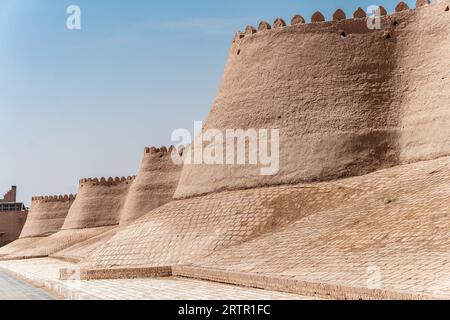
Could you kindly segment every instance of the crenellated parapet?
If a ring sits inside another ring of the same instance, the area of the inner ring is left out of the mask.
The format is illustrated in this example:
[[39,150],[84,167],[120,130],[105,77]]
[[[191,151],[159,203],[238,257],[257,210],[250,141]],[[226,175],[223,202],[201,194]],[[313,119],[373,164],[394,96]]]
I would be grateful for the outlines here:
[[159,148],[155,147],[146,147],[144,151],[146,155],[147,154],[164,154],[171,153],[175,148],[174,146],[170,146],[169,148],[165,146],[163,146]]
[[360,7],[353,13],[353,18],[356,19],[362,19],[367,17],[367,15],[365,11]]
[[318,11],[316,12],[312,15],[311,20],[312,23],[323,22],[326,20],[324,16],[321,12]]
[[[238,31],[234,39],[234,43],[245,37],[251,36],[260,32],[266,32],[266,31],[312,24],[323,23],[331,23],[335,22],[368,19],[369,17],[365,10],[360,7],[359,6],[353,14],[351,19],[347,17],[346,13],[342,9],[338,9],[333,13],[331,21],[327,21],[324,15],[319,11],[315,12],[312,16],[309,23],[307,23],[304,17],[300,15],[296,15],[292,18],[289,27],[283,18],[277,18],[272,25],[265,21],[261,21],[258,28],[251,26],[247,26],[244,32]],[[430,0],[416,0],[416,8],[411,9],[408,4],[403,1],[397,4],[393,13],[389,15],[386,9],[382,6],[380,6],[377,14],[380,17],[388,16],[394,16],[405,11],[413,10],[431,5],[440,5],[443,3],[432,4]],[[444,11],[448,11],[449,7],[448,3],[444,3]]]
[[76,197],[76,195],[71,194],[69,195],[64,195],[44,196],[40,196],[32,197],[32,202],[65,202],[74,201]]
[[400,3],[399,2],[395,8],[395,12],[399,12],[403,11],[410,10],[409,6],[404,2],[402,0]]
[[[279,129],[279,147],[272,162],[274,175],[262,176],[261,169],[269,167],[262,164],[252,166],[233,164],[225,166],[190,163],[186,160],[174,199],[183,199],[222,191],[333,180],[360,175],[403,164],[432,159],[450,155],[450,127],[446,125],[450,118],[450,109],[446,107],[450,98],[449,67],[450,56],[449,44],[450,0],[427,1],[419,0],[414,9],[410,2],[400,2],[390,14],[382,7],[376,6],[357,8],[347,12],[339,9],[326,17],[319,11],[308,17],[296,13],[287,25],[288,20],[263,21],[257,26],[247,26],[244,32],[239,32],[230,49],[222,80],[213,106],[203,127],[224,131],[230,128],[250,129],[267,128]],[[202,154],[201,144],[194,144],[189,155]],[[245,150],[246,161],[252,156]]]
[[88,178],[82,179],[78,182],[80,187],[91,186],[114,186],[130,184],[135,180],[136,176],[129,176],[127,177],[115,177],[104,178],[106,177],[98,178]]
[[164,146],[158,148],[156,147],[146,147],[144,151],[145,156],[146,155],[163,158],[166,156],[169,156],[176,152],[181,156],[183,155],[185,148],[183,147],[178,148],[172,145],[173,146],[168,147]]

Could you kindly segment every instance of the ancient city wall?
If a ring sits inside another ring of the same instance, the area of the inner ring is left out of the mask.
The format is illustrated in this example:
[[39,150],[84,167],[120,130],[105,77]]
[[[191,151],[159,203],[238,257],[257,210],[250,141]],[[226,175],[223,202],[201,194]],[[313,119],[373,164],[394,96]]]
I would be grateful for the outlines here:
[[[24,225],[27,218],[28,211],[21,211],[17,212],[0,212],[0,247],[1,247],[10,243],[18,238]],[[0,255],[2,254],[0,248]]]
[[21,239],[26,238],[46,237],[58,232],[61,228],[72,204],[73,204],[77,196],[71,195],[57,196],[35,197],[32,198],[31,208],[20,237]]
[[140,172],[138,176],[108,178],[80,179],[78,194],[69,211],[60,231],[36,243],[27,244],[10,254],[4,259],[17,258],[27,258],[53,255],[59,258],[68,259],[76,261],[80,260],[91,251],[109,240],[118,230],[119,225],[126,225],[158,207],[171,201],[177,185],[181,170],[181,166],[175,165],[170,157],[175,147],[166,147],[156,148],[145,148]]
[[27,259],[37,257],[45,257],[79,243],[98,236],[113,229],[118,226],[120,219],[120,215],[129,189],[135,177],[121,178],[81,179],[79,183],[78,195],[68,211],[68,213],[58,232],[33,243],[26,243],[22,245],[16,250],[7,253],[2,259]]
[[[165,147],[157,148],[154,147],[145,149],[140,171],[138,175],[133,181],[127,193],[124,205],[120,212],[120,226],[123,227],[155,209],[171,201],[174,193],[177,186],[182,167],[173,163],[171,157],[174,147],[169,148]],[[92,251],[103,245],[115,235],[119,228],[115,228],[85,241],[80,242],[56,253],[52,256],[72,261],[80,261]]]
[[400,131],[399,144],[401,163],[432,159],[449,154],[450,144],[450,12],[450,1],[440,1],[438,4],[426,7],[401,15],[395,28],[398,29],[397,42],[399,67],[396,73],[399,83],[397,95],[402,99],[399,124]]
[[[103,246],[92,251],[81,265],[83,269],[109,276],[122,268],[164,267],[186,265],[197,269],[187,275],[211,280],[211,270],[223,272],[220,281],[243,285],[243,281],[232,282],[230,272],[247,275],[247,280],[261,275],[321,285],[367,286],[367,271],[374,263],[388,279],[383,280],[383,289],[399,292],[437,294],[426,290],[433,287],[441,295],[448,294],[448,288],[442,285],[447,274],[448,246],[446,206],[448,199],[448,158],[419,162],[418,160],[434,159],[449,153],[448,109],[449,93],[448,79],[449,45],[448,39],[450,14],[442,3],[410,11],[398,5],[399,14],[382,17],[383,30],[369,31],[361,9],[355,13],[356,19],[325,22],[319,13],[314,15],[315,23],[306,25],[301,17],[294,17],[297,25],[286,27],[278,18],[273,29],[262,22],[259,32],[248,27],[244,36],[238,34],[232,46],[220,91],[204,128],[281,128],[281,171],[276,177],[260,177],[259,168],[185,165],[175,200],[145,215],[135,223],[122,228]],[[290,289],[285,283],[278,281],[278,290]],[[342,19],[344,12],[337,12],[334,19]],[[407,162],[418,163],[395,166]],[[358,176],[338,180],[346,176]]]
[[93,228],[118,225],[120,221],[120,215],[126,199],[129,189],[135,178],[131,176],[127,178],[123,177],[94,179],[81,179],[79,185],[78,195],[75,201],[71,207],[63,226],[61,230]]
[[325,22],[320,12],[313,16],[313,23],[305,24],[303,18],[295,16],[291,26],[286,26],[283,20],[277,19],[272,27],[262,22],[258,29],[248,26],[244,34],[238,33],[232,45],[220,88],[204,129],[280,129],[280,170],[276,176],[260,176],[260,166],[229,166],[185,165],[175,197],[182,198],[220,191],[315,181],[324,181],[363,174],[405,163],[431,159],[450,154],[450,109],[447,104],[450,99],[450,14],[447,0],[432,5],[419,0],[420,8],[409,10],[405,4],[400,4],[393,15],[382,15],[382,30],[368,30],[364,10],[356,10],[354,19],[345,19],[345,13],[337,10],[333,21]]
[[154,209],[163,205],[172,200],[175,191],[178,184],[182,166],[174,164],[170,155],[174,151],[174,147],[166,148],[167,147],[157,148],[145,148],[145,150],[140,171],[138,175],[130,187],[121,216],[121,224],[129,223],[135,220]]

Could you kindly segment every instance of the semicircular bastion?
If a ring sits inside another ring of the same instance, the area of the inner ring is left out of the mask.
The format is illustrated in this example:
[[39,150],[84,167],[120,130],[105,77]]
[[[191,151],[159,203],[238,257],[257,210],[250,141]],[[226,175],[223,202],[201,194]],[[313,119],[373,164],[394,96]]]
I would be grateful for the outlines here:
[[20,236],[21,239],[28,238],[36,238],[49,236],[59,231],[63,225],[70,208],[77,196],[71,194],[72,195],[48,196],[32,197],[31,208]]
[[[423,8],[411,10],[403,2],[397,6],[395,16],[384,16],[385,9],[380,7],[382,29],[368,29],[362,8],[355,12],[355,20],[340,20],[345,17],[340,12],[334,17],[336,21],[323,22],[326,18],[319,12],[314,13],[311,24],[283,27],[276,31],[258,32],[252,36],[236,37],[232,45],[218,94],[204,127],[204,132],[209,129],[218,129],[223,132],[229,129],[279,130],[279,170],[273,175],[261,175],[262,165],[224,165],[186,164],[183,169],[175,198],[181,199],[219,191],[308,182],[333,180],[345,177],[361,175],[401,164],[432,159],[450,154],[450,110],[447,105],[450,100],[450,17],[444,9],[450,2],[441,0],[438,5],[429,5]],[[392,29],[392,20],[397,21],[400,27]],[[275,27],[285,26],[278,18]]]
[[182,169],[182,165],[176,165],[172,159],[172,152],[182,153],[182,149],[178,150],[173,146],[169,148],[146,148],[144,154],[139,174],[133,182],[127,195],[121,215],[120,225],[131,223],[152,210],[165,204],[171,201],[176,190]]

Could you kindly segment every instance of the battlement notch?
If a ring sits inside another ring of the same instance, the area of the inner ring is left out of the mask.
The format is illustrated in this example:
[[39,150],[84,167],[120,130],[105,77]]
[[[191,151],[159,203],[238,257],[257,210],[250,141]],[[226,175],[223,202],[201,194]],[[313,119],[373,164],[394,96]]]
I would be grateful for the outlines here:
[[346,15],[344,11],[342,9],[338,9],[338,11],[337,9],[333,15],[333,21],[337,21],[344,20],[346,19]]
[[168,155],[172,155],[174,151],[178,152],[178,153],[181,157],[185,148],[181,147],[177,149],[176,147],[172,145],[173,146],[168,147],[164,146],[158,148],[156,147],[146,147],[144,151],[145,155],[154,156],[152,157],[158,156],[162,158]]
[[[262,31],[266,31],[274,29],[278,29],[286,27],[286,22],[281,18],[277,18],[272,25],[265,21],[260,21],[258,28],[254,28],[253,26],[247,26],[244,32],[238,31],[233,42],[237,42],[243,38],[254,35]],[[341,9],[337,9],[334,13],[331,21],[327,21],[324,15],[320,11],[316,11],[311,18],[311,23],[332,22],[338,22],[347,19],[346,13]],[[369,14],[360,7],[359,6],[353,14],[352,19],[367,19]],[[401,0],[397,5],[393,14],[397,14],[406,11],[411,10],[407,3]],[[291,20],[291,26],[305,25],[306,22],[302,15],[295,15]],[[431,0],[416,0],[416,8],[424,7],[431,4]],[[373,13],[381,17],[388,15],[387,10],[382,6],[378,6],[378,11]],[[445,11],[449,11],[449,5],[446,4]]]
[[70,194],[69,195],[65,194],[67,195],[63,195],[43,196],[36,196],[32,197],[32,202],[48,202],[46,203],[53,202],[67,202],[74,201],[76,197],[76,195]]
[[291,25],[293,26],[303,24],[307,23],[306,22],[306,21],[303,16],[299,15],[295,15],[291,20]]
[[93,186],[117,186],[121,185],[130,184],[135,180],[136,176],[129,176],[127,177],[114,177],[104,178],[106,177],[98,178],[88,178],[80,179],[79,184],[80,187]]
[[403,1],[399,3],[398,3],[396,7],[395,8],[395,12],[399,12],[408,10],[410,9],[408,5],[404,2]]

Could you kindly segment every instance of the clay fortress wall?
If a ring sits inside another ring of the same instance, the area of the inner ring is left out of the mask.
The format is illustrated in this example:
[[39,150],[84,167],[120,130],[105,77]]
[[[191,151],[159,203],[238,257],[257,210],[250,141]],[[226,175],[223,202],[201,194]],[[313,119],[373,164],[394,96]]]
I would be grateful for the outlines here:
[[72,204],[75,201],[76,195],[60,195],[58,196],[46,196],[34,197],[32,198],[31,207],[20,235],[19,239],[0,249],[0,257],[28,247],[33,245],[39,241],[59,231],[64,223],[66,217]]
[[182,166],[173,163],[171,156],[175,149],[173,146],[169,148],[165,147],[157,148],[145,148],[144,155],[139,173],[132,185],[126,199],[121,217],[120,224],[126,224],[132,222],[154,209],[163,205],[171,201],[177,186],[181,174]]
[[[283,290],[299,289],[291,280],[299,281],[300,287],[318,291],[318,286],[304,285],[310,281],[321,284],[364,287],[368,268],[373,261],[378,261],[386,274],[393,275],[383,283],[383,289],[400,292],[406,288],[418,294],[432,287],[436,295],[449,293],[443,284],[448,271],[448,233],[441,228],[450,224],[445,205],[448,198],[447,172],[450,150],[450,108],[450,71],[449,1],[440,1],[432,5],[419,1],[419,8],[411,10],[402,2],[398,5],[394,14],[381,16],[381,30],[369,30],[364,12],[360,8],[350,20],[338,9],[332,21],[324,21],[323,14],[315,13],[309,25],[299,16],[295,16],[290,27],[278,18],[272,26],[263,22],[258,29],[247,27],[244,34],[238,33],[232,44],[220,89],[203,129],[280,129],[280,172],[274,176],[261,176],[259,167],[184,165],[174,200],[148,213],[134,223],[123,228],[106,243],[93,251],[81,264],[87,276],[120,277],[124,269],[173,266],[172,271],[185,276],[263,287],[271,283],[282,283]],[[426,268],[430,255],[435,267]],[[314,277],[314,269],[323,277]],[[335,277],[347,273],[345,279]]]
[[[79,184],[77,197],[68,205],[64,217],[58,220],[59,224],[54,228],[52,233],[34,242],[8,254],[5,258],[12,258],[17,259],[21,258],[44,257],[50,254],[63,249],[71,245],[88,239],[110,230],[117,226],[120,220],[120,212],[123,206],[128,190],[135,177],[129,177],[127,178],[99,178],[80,179]],[[49,215],[48,207],[45,206],[36,213],[36,220],[32,219],[29,222],[30,230],[39,230],[39,221]],[[16,246],[16,243],[12,243],[11,246]]]
[[[318,12],[307,25],[301,16],[295,16],[289,26],[280,18],[272,26],[262,21],[258,28],[248,27],[234,39],[217,98],[203,129],[280,129],[280,172],[273,176],[260,176],[260,167],[185,165],[181,173],[169,163],[169,149],[146,149],[140,175],[135,180],[93,179],[80,181],[79,193],[60,231],[44,239],[32,250],[19,252],[12,258],[50,255],[68,247],[66,256],[87,258],[79,265],[87,272],[92,271],[101,277],[120,277],[124,269],[172,267],[172,272],[179,275],[259,287],[293,291],[307,288],[327,295],[338,292],[334,286],[366,287],[367,267],[376,261],[385,275],[382,289],[399,294],[408,293],[442,296],[450,295],[447,284],[449,256],[448,216],[450,149],[450,2],[441,0],[432,5],[420,0],[416,9],[411,10],[401,2],[393,15],[382,14],[380,30],[369,30],[364,11],[358,8],[352,19],[346,19],[344,11],[338,10],[329,22]],[[349,297],[361,297],[360,292],[351,290]],[[81,242],[98,237],[98,241],[85,245]],[[170,193],[175,191],[179,175],[180,179],[173,202]],[[105,238],[100,236],[109,230],[113,233]],[[102,227],[102,232],[88,233]]]
[[64,249],[60,248],[52,250],[52,256],[62,259],[78,262],[82,260],[86,257],[94,250],[106,243],[122,228],[134,222],[144,215],[161,206],[171,201],[176,190],[181,172],[182,166],[176,165],[172,162],[171,155],[175,150],[173,146],[168,148],[164,147],[158,148],[152,147],[145,148],[140,170],[138,175],[134,178],[132,183],[121,206],[118,225],[107,232],[101,232],[96,236],[90,237],[85,241],[79,241],[75,244],[72,243]]
[[70,208],[76,199],[76,195],[70,195],[50,196],[32,197],[31,209],[28,217],[21,234],[20,238],[30,238],[47,237],[59,231],[63,225]]
[[170,156],[175,147],[167,147],[145,149],[140,171],[138,176],[107,178],[89,178],[79,180],[78,196],[41,197],[33,198],[32,212],[23,233],[22,238],[41,237],[41,242],[25,243],[18,248],[18,243],[10,244],[14,252],[8,250],[9,258],[28,258],[46,256],[58,252],[60,257],[76,258],[74,256],[82,255],[96,246],[99,241],[104,241],[114,235],[118,226],[128,224],[145,214],[171,200],[177,186],[182,167],[173,163]]
[[341,9],[335,12],[332,21],[325,21],[322,13],[316,13],[308,25],[301,16],[295,16],[290,26],[278,18],[273,25],[263,22],[256,28],[249,26],[244,33],[238,33],[229,51],[229,55],[218,94],[204,127],[208,129],[280,129],[280,172],[274,176],[261,176],[259,166],[233,166],[185,165],[175,197],[184,198],[220,191],[317,181],[328,181],[340,178],[360,175],[402,164],[433,159],[450,154],[450,64],[450,43],[448,1],[426,6],[426,1],[418,1],[419,8],[410,11],[405,3],[399,3],[394,14],[381,16],[381,30],[369,30],[363,9],[358,9],[350,20]]
[[114,226],[118,225],[120,221],[120,214],[126,199],[129,189],[135,178],[129,175],[129,177],[103,178],[99,179],[97,178],[81,179],[79,185],[77,200],[73,204],[61,230],[92,228]]

